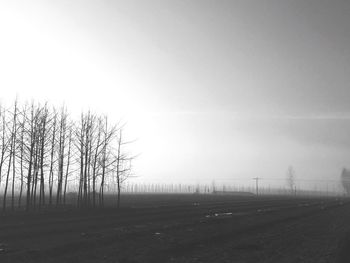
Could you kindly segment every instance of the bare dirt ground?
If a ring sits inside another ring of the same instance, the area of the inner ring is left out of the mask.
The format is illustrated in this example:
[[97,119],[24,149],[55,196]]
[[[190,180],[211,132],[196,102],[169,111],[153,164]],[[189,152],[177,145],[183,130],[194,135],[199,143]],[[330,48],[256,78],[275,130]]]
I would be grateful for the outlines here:
[[54,211],[40,211],[29,213],[19,212],[0,216],[0,262],[29,262],[112,262],[116,263],[147,262],[319,262],[350,262],[350,201],[333,198],[311,198],[239,197],[204,195],[137,195],[125,197],[124,207],[119,210],[109,208],[84,211],[73,209],[62,209]]

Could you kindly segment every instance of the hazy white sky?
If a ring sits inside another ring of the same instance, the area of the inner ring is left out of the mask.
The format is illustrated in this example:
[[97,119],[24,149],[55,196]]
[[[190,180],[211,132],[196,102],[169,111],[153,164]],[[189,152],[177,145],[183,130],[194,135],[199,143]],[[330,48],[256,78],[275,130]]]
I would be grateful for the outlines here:
[[32,1],[0,0],[0,80],[1,100],[8,104],[17,94],[22,101],[33,99],[59,105],[64,102],[74,113],[87,108],[107,114],[112,118],[128,121],[129,136],[138,139],[133,150],[141,155],[135,163],[135,172],[140,175],[139,180],[159,182],[209,182],[213,180],[234,179],[242,182],[256,176],[284,179],[288,165],[293,165],[299,179],[337,179],[343,166],[350,166],[350,2],[344,0],[270,1],[181,0],[117,1],[89,0]]

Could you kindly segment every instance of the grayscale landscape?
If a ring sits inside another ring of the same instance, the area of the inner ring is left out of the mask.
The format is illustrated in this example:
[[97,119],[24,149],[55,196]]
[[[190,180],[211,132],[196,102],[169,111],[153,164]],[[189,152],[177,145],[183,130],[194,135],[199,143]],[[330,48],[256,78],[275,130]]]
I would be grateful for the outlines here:
[[327,262],[350,263],[350,2],[343,0],[265,0],[30,0],[0,0],[0,262],[17,263],[57,262],[164,263],[254,262],[271,263]]

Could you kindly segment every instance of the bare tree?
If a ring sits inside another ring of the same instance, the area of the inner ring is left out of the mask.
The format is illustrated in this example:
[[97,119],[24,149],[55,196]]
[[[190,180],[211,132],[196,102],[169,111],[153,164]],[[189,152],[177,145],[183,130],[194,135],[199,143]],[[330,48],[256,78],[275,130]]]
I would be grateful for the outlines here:
[[12,179],[11,198],[11,208],[13,211],[15,207],[14,203],[15,193],[15,188],[16,168],[16,149],[17,135],[18,127],[17,120],[18,122],[18,118],[17,99],[15,102],[13,117],[13,131],[12,137],[13,135],[12,142]]
[[52,118],[51,132],[50,151],[50,159],[49,164],[50,162],[49,175],[48,185],[49,187],[49,205],[52,205],[53,195],[54,174],[54,166],[56,162],[55,156],[56,148],[56,144],[57,124],[57,114],[55,110],[54,110]]
[[26,175],[27,182],[26,189],[27,187],[26,200],[26,209],[29,210],[31,206],[32,196],[32,190],[34,183],[34,181],[33,170],[35,175],[35,167],[33,168],[33,163],[35,159],[36,144],[37,130],[36,126],[37,124],[37,111],[35,108],[34,103],[32,103],[28,114],[27,112],[25,113],[26,119],[28,123],[27,135],[27,139],[28,141],[26,146],[28,150],[27,149],[27,154],[26,159],[28,168],[27,171],[27,177]]
[[59,134],[58,155],[59,160],[58,161],[58,165],[57,184],[56,205],[60,204],[60,203],[62,199],[62,191],[64,176],[64,170],[65,154],[65,150],[67,138],[67,132],[66,134],[67,128],[67,114],[64,108],[62,108],[60,117]]
[[132,142],[125,142],[123,139],[123,127],[119,128],[119,132],[117,140],[117,148],[115,158],[115,163],[113,171],[113,175],[115,176],[117,188],[117,208],[121,207],[120,206],[121,194],[121,188],[122,184],[130,175],[132,165],[131,167],[132,160],[136,157],[133,157],[126,153],[122,148],[125,145],[130,143]]
[[94,153],[92,167],[92,183],[93,203],[93,207],[96,207],[96,188],[98,173],[99,170],[98,161],[100,157],[102,150],[101,152],[101,147],[103,143],[101,139],[101,137],[103,126],[103,120],[102,118],[98,118],[97,131],[96,138],[96,142],[94,148]]
[[64,184],[63,202],[63,204],[66,204],[66,196],[68,180],[70,166],[71,162],[72,148],[72,139],[73,141],[72,134],[72,127],[70,124],[68,128],[69,130],[68,143],[68,147],[67,162],[65,175]]
[[77,206],[82,207],[104,205],[104,193],[116,187],[118,194],[118,208],[120,203],[120,195],[122,184],[130,174],[132,158],[124,151],[124,145],[122,129],[117,125],[110,125],[106,117],[101,117],[90,112],[82,113],[79,123],[71,121],[66,110],[63,106],[58,113],[55,108],[49,108],[47,104],[41,105],[33,102],[22,107],[18,107],[17,99],[12,108],[6,109],[0,105],[0,185],[3,191],[3,198],[2,203],[4,212],[7,207],[8,195],[11,195],[11,208],[15,210],[15,200],[18,195],[18,205],[20,209],[24,197],[26,210],[41,208],[48,203],[66,204],[67,192],[71,185],[77,184],[78,199]]
[[46,166],[46,162],[48,150],[48,146],[50,142],[49,139],[48,132],[50,123],[49,120],[49,111],[47,107],[47,105],[45,105],[41,112],[40,121],[39,140],[40,154],[39,158],[40,158],[39,162],[40,172],[40,177],[39,198],[39,208],[43,205],[45,205],[45,178],[44,167]]
[[291,193],[292,194],[296,194],[296,190],[295,179],[296,181],[295,171],[293,167],[291,166],[289,166],[287,170],[287,175],[286,180],[287,178],[287,184],[290,189]]
[[104,119],[104,127],[102,131],[103,140],[101,156],[100,164],[101,166],[101,178],[100,183],[99,198],[99,202],[100,206],[104,206],[104,194],[106,179],[107,175],[109,171],[112,171],[112,167],[115,162],[115,158],[113,158],[113,154],[112,143],[119,128],[115,125],[110,127],[108,124],[108,120],[106,116]]
[[6,112],[4,108],[0,105],[0,137],[1,135],[0,144],[1,142],[0,148],[1,146],[0,155],[0,187],[1,185],[2,179],[2,175],[3,167],[8,156],[8,148],[10,141],[8,138],[8,133],[6,116]]
[[93,183],[95,179],[91,179],[91,168],[92,164],[93,156],[94,130],[96,117],[89,112],[81,115],[81,119],[80,126],[75,129],[76,141],[75,145],[77,150],[80,170],[79,182],[78,199],[78,206],[86,206],[90,205],[91,199],[91,180]]
[[347,194],[348,195],[350,195],[350,171],[348,169],[344,168],[342,169],[341,178],[341,183],[343,187]]
[[[13,116],[10,134],[10,135],[9,158],[7,168],[7,172],[5,186],[3,198],[3,208],[4,212],[6,209],[7,193],[8,189],[11,167],[12,165],[13,173],[13,177],[12,184],[14,189],[15,166],[14,168],[15,161],[14,163],[15,153],[15,143],[16,139],[17,123],[17,99],[15,102]],[[12,195],[12,201],[14,197]],[[13,201],[12,204],[13,206]]]
[[24,184],[24,144],[25,146],[24,137],[24,131],[25,133],[24,124],[24,119],[23,112],[26,112],[26,108],[25,107],[21,114],[22,118],[21,117],[21,121],[19,121],[19,132],[20,136],[17,142],[19,150],[18,148],[19,155],[18,158],[19,158],[20,174],[20,189],[18,201],[18,208],[22,207],[21,206],[22,197]]

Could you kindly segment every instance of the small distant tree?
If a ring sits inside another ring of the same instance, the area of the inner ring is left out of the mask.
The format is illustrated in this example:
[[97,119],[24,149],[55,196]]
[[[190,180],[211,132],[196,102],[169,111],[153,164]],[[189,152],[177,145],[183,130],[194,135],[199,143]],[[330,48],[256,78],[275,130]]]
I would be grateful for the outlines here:
[[216,185],[214,179],[212,182],[212,193],[215,193],[216,191]]
[[296,178],[295,174],[295,170],[294,170],[293,166],[289,166],[287,170],[286,181],[287,179],[287,185],[293,195],[293,192],[295,195],[295,186],[296,188],[295,182]]
[[343,168],[341,175],[341,182],[343,187],[347,194],[348,195],[350,195],[350,171],[348,169],[344,168]]

